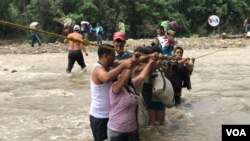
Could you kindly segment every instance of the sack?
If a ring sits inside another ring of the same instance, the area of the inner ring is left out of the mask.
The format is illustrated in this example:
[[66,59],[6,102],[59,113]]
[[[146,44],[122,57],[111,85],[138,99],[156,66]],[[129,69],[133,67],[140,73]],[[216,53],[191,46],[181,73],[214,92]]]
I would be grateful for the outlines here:
[[30,24],[30,28],[35,29],[37,28],[38,24],[38,22],[33,22]]
[[141,128],[146,127],[148,124],[149,120],[147,107],[145,103],[144,99],[141,93],[137,93],[135,88],[133,84],[131,85],[134,91],[133,93],[129,88],[127,88],[125,87],[126,90],[130,92],[133,96],[135,96],[136,99],[138,104],[137,109],[137,118],[138,126]]
[[147,126],[149,121],[148,113],[146,105],[142,95],[140,93],[139,95],[135,95],[138,103],[137,114],[137,119],[139,127],[141,127],[142,128]]
[[250,31],[246,33],[248,34],[245,36],[250,37]]

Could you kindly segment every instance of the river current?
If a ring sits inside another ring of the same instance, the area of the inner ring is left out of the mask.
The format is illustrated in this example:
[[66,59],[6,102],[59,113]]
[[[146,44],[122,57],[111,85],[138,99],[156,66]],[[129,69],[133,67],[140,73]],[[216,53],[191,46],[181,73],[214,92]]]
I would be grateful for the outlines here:
[[[14,54],[0,55],[0,141],[92,141],[93,139],[89,123],[89,111],[91,99],[90,88],[90,74],[93,67],[97,60],[97,56],[95,52],[91,52],[88,57],[84,56],[87,67],[87,71],[81,71],[79,65],[75,64],[72,74],[65,74],[67,63],[67,53],[53,54],[27,55]],[[183,90],[183,101],[180,106],[172,108],[166,110],[166,125],[157,127],[149,127],[141,131],[142,141],[221,141],[221,128],[222,124],[250,124],[250,66],[249,62],[250,58],[250,47],[244,48],[231,48],[197,59],[195,63],[194,71],[191,77],[192,85],[192,91]],[[191,49],[184,52],[184,56],[198,56],[220,50],[218,49]]]

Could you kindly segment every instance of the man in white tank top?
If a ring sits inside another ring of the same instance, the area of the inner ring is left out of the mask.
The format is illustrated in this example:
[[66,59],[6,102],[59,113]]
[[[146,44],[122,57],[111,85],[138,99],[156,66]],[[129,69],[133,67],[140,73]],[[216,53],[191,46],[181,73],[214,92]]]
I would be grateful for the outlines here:
[[[113,69],[110,70],[111,67],[113,67],[115,58],[115,51],[110,49],[99,47],[98,50],[98,54],[99,60],[92,72],[91,77],[91,94],[92,98],[90,110],[90,124],[94,138],[95,141],[102,141],[106,139],[107,139],[107,124],[108,122],[110,109],[109,92],[112,81],[117,78],[118,74],[119,74],[124,70],[122,69],[130,68],[132,64],[133,66],[133,61],[130,59],[124,61],[119,65]],[[113,48],[113,45],[109,47]]]

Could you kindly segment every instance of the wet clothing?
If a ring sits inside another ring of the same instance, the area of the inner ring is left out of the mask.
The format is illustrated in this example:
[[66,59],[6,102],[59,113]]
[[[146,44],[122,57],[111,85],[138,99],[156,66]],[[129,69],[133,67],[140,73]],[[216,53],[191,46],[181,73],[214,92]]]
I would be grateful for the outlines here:
[[[90,115],[91,115],[97,118],[107,118],[109,117],[110,107],[110,101],[109,94],[110,88],[112,84],[113,83],[109,82],[101,84],[96,84],[91,80],[91,85],[90,83],[91,91],[91,100],[92,98],[90,109]],[[98,62],[95,67],[99,67],[101,66]]]
[[[128,89],[132,91],[131,92],[129,91],[124,87],[122,89],[118,94],[114,94],[112,90],[112,85],[109,92],[111,110],[109,114],[109,118],[108,127],[109,128],[114,131],[121,132],[131,132],[137,129],[138,127],[136,113],[137,109],[137,105],[138,103],[134,95],[135,93],[135,91],[133,87],[132,86],[128,86]],[[133,79],[132,82],[133,84]]]
[[149,106],[148,108],[149,110],[153,110],[160,111],[158,110],[163,111],[165,110],[165,104],[159,101],[152,101]]
[[125,132],[120,132],[114,131],[108,128],[108,131],[109,141],[140,141],[139,136],[139,132],[137,128],[136,130],[129,132],[127,132],[123,133]]
[[179,95],[175,95],[174,97],[175,101],[175,105],[176,105],[180,104],[181,100],[180,96]]
[[69,50],[68,55],[68,67],[66,71],[68,72],[72,72],[71,71],[74,65],[75,61],[77,61],[77,62],[81,67],[81,69],[84,69],[86,66],[84,60],[83,55],[81,51],[82,50]]
[[[90,123],[92,131],[95,141],[102,141],[106,139],[107,139],[107,125],[109,118],[110,106],[109,93],[110,87],[112,83],[111,82],[100,84],[96,84],[91,80],[91,98],[90,115]],[[97,67],[102,67],[102,65],[98,63],[94,66]]]
[[189,75],[187,70],[184,65],[185,64],[178,64],[170,66],[172,67],[171,70],[171,74],[167,75],[167,77],[170,81],[173,87],[174,92],[175,96],[175,99],[178,101],[179,101],[178,97],[176,97],[177,96],[180,96],[182,88],[185,87],[189,90],[191,89],[191,84],[190,75]]
[[144,101],[147,106],[148,109],[149,107],[152,99],[153,85],[153,78],[151,73],[146,79],[143,85],[142,91],[142,95],[144,99]]
[[107,128],[108,118],[97,118],[91,115],[90,116],[90,124],[94,138],[95,141],[102,141],[106,139],[107,139]]
[[156,73],[152,73],[151,75],[150,73],[149,79],[148,77],[147,83],[144,83],[143,92],[143,94],[145,102],[147,105],[148,110],[163,111],[165,110],[165,104],[160,101],[158,100],[160,99],[155,99],[154,95],[153,94],[153,85],[155,77],[166,77],[162,75],[158,76],[158,74]]

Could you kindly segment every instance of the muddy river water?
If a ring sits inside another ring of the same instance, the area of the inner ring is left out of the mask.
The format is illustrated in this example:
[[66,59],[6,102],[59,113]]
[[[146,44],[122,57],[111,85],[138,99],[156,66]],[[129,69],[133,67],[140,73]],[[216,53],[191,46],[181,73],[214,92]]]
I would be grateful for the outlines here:
[[[72,74],[68,75],[65,72],[67,64],[67,53],[52,54],[52,53],[36,55],[24,55],[16,54],[0,55],[0,141],[92,141],[93,139],[89,123],[89,111],[91,99],[90,88],[90,74],[93,67],[97,60],[97,56],[95,52],[91,52],[88,57],[85,56],[87,67],[87,71],[83,72],[76,63]],[[229,48],[225,50],[196,60],[194,71],[191,77],[192,85],[192,91],[183,90],[183,103],[178,107],[171,108],[166,110],[166,125],[158,127],[149,127],[141,131],[142,141],[221,141],[221,128],[222,124],[250,124],[250,47],[244,48]],[[184,51],[184,56],[198,56],[219,50],[220,49],[192,49]]]

